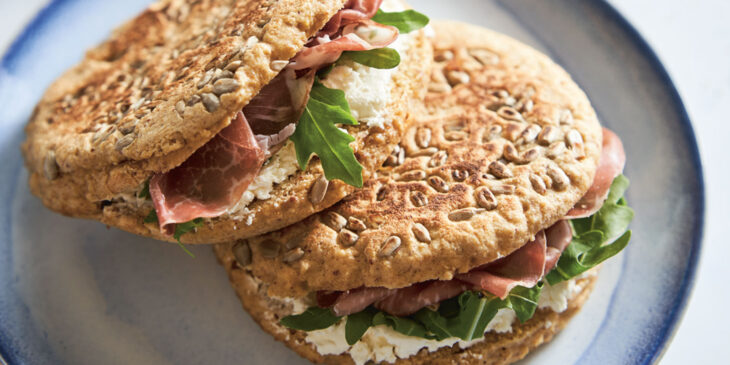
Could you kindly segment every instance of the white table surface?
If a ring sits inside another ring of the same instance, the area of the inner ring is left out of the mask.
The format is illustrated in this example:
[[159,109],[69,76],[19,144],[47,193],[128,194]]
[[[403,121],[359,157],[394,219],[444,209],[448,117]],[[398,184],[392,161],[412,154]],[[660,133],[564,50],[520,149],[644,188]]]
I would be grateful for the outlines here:
[[[730,293],[726,279],[730,276],[730,243],[726,235],[730,208],[730,163],[730,148],[724,138],[730,136],[730,118],[722,112],[723,107],[730,107],[730,23],[726,20],[730,12],[730,0],[610,0],[637,28],[657,52],[678,88],[688,110],[699,141],[706,181],[707,203],[704,243],[696,285],[683,320],[675,337],[663,359],[662,364],[713,364],[721,362],[720,358],[730,344]],[[0,0],[0,53],[4,51],[26,24],[48,0],[26,0],[20,1]]]

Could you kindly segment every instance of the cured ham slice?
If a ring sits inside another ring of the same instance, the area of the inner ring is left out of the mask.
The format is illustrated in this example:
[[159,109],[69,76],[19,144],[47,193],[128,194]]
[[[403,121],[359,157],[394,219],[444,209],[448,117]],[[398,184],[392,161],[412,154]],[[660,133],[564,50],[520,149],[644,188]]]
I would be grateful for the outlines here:
[[571,226],[568,220],[562,220],[545,230],[547,246],[546,251],[546,260],[544,273],[546,274],[555,267],[562,253],[565,249],[571,243],[573,234]]
[[351,0],[346,3],[344,8],[337,13],[325,26],[317,35],[319,37],[326,35],[331,37],[339,31],[343,24],[346,24],[353,21],[368,19],[372,18],[380,7],[383,0]]
[[391,294],[394,290],[383,288],[362,288],[348,291],[347,291],[338,297],[332,308],[335,315],[340,316],[359,312],[363,310],[373,303],[378,301],[386,297]]
[[266,152],[260,147],[243,114],[239,112],[233,122],[197,151],[181,165],[165,173],[155,175],[150,181],[150,192],[162,231],[171,234],[174,230],[174,224],[185,222],[202,217],[215,217],[224,213],[226,209],[238,200],[257,175],[265,159]]
[[290,124],[297,122],[307,104],[314,79],[313,73],[298,77],[292,69],[285,69],[268,84],[243,108],[243,112],[252,130],[255,135],[273,135],[277,134]]
[[537,284],[557,263],[560,256],[572,239],[572,230],[568,221],[561,220],[549,228],[538,233],[535,238],[516,251],[507,256],[476,268],[465,274],[459,274],[453,280],[443,281],[431,281],[414,284],[408,287],[397,289],[375,288],[360,288],[342,292],[323,291],[316,294],[319,307],[332,307],[336,315],[341,316],[359,312],[371,305],[387,313],[398,316],[406,316],[414,313],[423,308],[457,296],[467,290],[473,289],[488,291],[504,300],[512,289],[519,285],[531,287]]
[[456,280],[448,281],[433,281],[419,284],[397,290],[392,294],[375,304],[377,308],[392,315],[401,316],[406,316],[415,313],[423,308],[454,297],[469,289],[469,284]]
[[292,123],[289,124],[277,133],[272,135],[256,135],[255,137],[259,145],[266,153],[266,159],[273,155],[281,149],[288,138],[293,135],[296,129],[296,124]]
[[513,253],[494,262],[482,266],[468,273],[457,275],[457,279],[470,283],[475,287],[490,292],[504,300],[512,289],[519,285],[532,288],[544,276],[547,253],[546,234],[541,230],[534,240],[529,242]]
[[296,70],[312,69],[316,70],[325,65],[331,64],[338,60],[344,51],[363,51],[386,47],[397,39],[399,33],[397,28],[377,23],[367,19],[346,25],[342,30],[342,35],[334,39],[330,39],[329,35],[322,37],[318,37],[315,44],[307,47],[298,53],[292,60],[288,67]]
[[571,219],[588,217],[598,211],[607,197],[612,183],[615,178],[622,173],[626,160],[625,152],[621,141],[618,136],[608,129],[603,127],[602,152],[594,180],[588,191],[575,206],[567,213],[566,218]]

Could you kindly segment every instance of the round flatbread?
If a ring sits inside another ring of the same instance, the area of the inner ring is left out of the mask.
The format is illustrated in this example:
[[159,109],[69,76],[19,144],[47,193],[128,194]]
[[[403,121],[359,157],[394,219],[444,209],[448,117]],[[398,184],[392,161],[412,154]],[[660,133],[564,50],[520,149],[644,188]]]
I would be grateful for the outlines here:
[[269,294],[280,297],[300,297],[317,290],[346,290],[363,286],[397,288],[433,279],[448,280],[475,267],[508,255],[532,239],[537,232],[550,226],[563,217],[587,191],[593,180],[602,145],[601,127],[586,96],[563,69],[535,50],[510,38],[485,29],[458,23],[436,23],[435,28],[433,72],[425,107],[375,178],[337,205],[290,227],[258,237],[229,243],[221,248],[269,286]]
[[[115,31],[109,40],[87,53],[86,58],[51,85],[34,112],[26,129],[27,139],[22,148],[30,175],[31,190],[46,206],[65,215],[95,219],[134,233],[170,241],[174,238],[163,234],[155,223],[144,223],[153,205],[136,200],[136,195],[153,174],[168,171],[177,166],[229,124],[234,116],[281,70],[281,63],[291,59],[315,33],[345,4],[344,0],[308,1],[281,0],[211,1],[198,2],[164,1],[153,4],[140,15]],[[252,202],[247,208],[245,217],[228,215],[206,220],[204,226],[181,237],[184,243],[212,243],[256,235],[286,226],[334,204],[355,189],[339,181],[318,184],[319,190],[324,185],[326,194],[312,200],[310,192],[324,173],[316,157],[305,171],[298,171],[272,189],[270,199]],[[346,128],[356,139],[352,146],[367,178],[381,164],[401,137],[407,122],[410,101],[423,96],[424,78],[431,58],[430,45],[420,31],[413,34],[408,54],[392,79],[392,95],[388,114],[393,123],[385,128],[369,128],[365,124]],[[217,88],[213,85],[222,78],[229,79],[225,84],[236,87]]]
[[[597,276],[591,275],[576,280],[576,287],[582,288],[574,297],[569,300],[567,309],[559,313],[547,308],[537,310],[534,316],[524,323],[514,322],[510,333],[487,332],[483,340],[463,350],[458,344],[449,347],[443,347],[433,352],[424,351],[405,359],[397,359],[395,365],[418,364],[454,364],[475,363],[493,365],[506,365],[522,359],[531,351],[550,340],[567,325],[569,321],[581,308],[593,290]],[[268,297],[260,282],[252,277],[250,272],[240,267],[235,261],[225,257],[218,249],[219,259],[228,272],[232,284],[245,309],[260,326],[263,330],[295,351],[301,356],[315,363],[338,364],[355,364],[350,354],[330,355],[321,355],[314,346],[306,341],[306,332],[289,329],[279,324],[280,319],[292,313],[292,304]]]

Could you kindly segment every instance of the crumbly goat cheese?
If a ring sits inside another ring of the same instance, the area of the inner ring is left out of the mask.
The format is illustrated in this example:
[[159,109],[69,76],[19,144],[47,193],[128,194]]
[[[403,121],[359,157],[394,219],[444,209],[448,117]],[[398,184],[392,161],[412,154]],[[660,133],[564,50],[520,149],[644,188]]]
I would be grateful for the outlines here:
[[279,151],[263,166],[258,174],[237,203],[229,208],[227,212],[234,219],[244,220],[249,214],[247,207],[254,199],[265,200],[270,198],[275,185],[284,181],[299,169],[296,157],[296,153],[293,142],[287,141],[284,147]]
[[[351,61],[347,61],[335,67],[331,71],[322,82],[327,87],[343,90],[350,107],[353,117],[359,121],[365,123],[370,127],[384,128],[393,121],[389,118],[388,107],[391,101],[391,92],[392,76],[396,69],[375,69]],[[397,40],[389,46],[398,51],[402,56],[406,55],[411,39],[408,35],[399,35]]]
[[[352,114],[358,121],[366,123],[370,127],[383,128],[392,122],[389,117],[387,108],[391,100],[391,92],[392,76],[396,69],[375,69],[348,61],[332,69],[322,82],[327,87],[343,90],[348,101]],[[402,57],[406,56],[412,40],[408,34],[402,34],[388,47],[396,49]],[[389,12],[402,11],[406,9],[403,3],[399,0],[384,0],[381,6],[381,10]]]
[[[482,341],[484,339],[477,339],[470,341],[464,341],[458,338],[450,338],[439,341],[425,339],[403,335],[386,326],[382,325],[369,328],[361,340],[352,346],[348,345],[345,338],[345,320],[328,328],[307,333],[306,341],[314,345],[319,353],[323,355],[337,355],[345,353],[349,353],[357,365],[361,365],[370,361],[379,362],[386,361],[392,363],[399,358],[404,359],[416,354],[425,347],[429,352],[433,352],[443,347],[451,346],[458,343],[461,349],[465,349]],[[542,291],[538,304],[539,308],[548,308],[559,313],[567,309],[568,301],[574,297],[583,290],[582,286],[576,284],[577,280],[583,277],[595,275],[593,270],[579,277],[553,286],[546,283]],[[513,310],[505,308],[499,310],[487,327],[486,332],[493,331],[499,333],[511,332],[516,316]]]

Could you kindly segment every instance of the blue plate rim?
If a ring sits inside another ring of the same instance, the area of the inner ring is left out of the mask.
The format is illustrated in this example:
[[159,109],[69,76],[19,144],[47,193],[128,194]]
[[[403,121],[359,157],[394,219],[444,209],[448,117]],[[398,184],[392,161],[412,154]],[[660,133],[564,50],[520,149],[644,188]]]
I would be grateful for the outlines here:
[[[705,228],[706,198],[704,175],[704,168],[701,160],[695,132],[690,118],[683,101],[672,79],[657,54],[641,34],[628,20],[625,16],[606,0],[600,0],[590,4],[627,33],[630,40],[644,58],[648,61],[659,77],[664,87],[669,93],[672,100],[672,104],[679,117],[683,135],[687,141],[689,157],[693,164],[697,169],[697,180],[698,184],[696,193],[698,197],[697,207],[694,213],[697,218],[697,222],[695,226],[688,263],[679,292],[679,298],[668,315],[669,320],[652,348],[645,352],[645,363],[655,364],[659,362],[664,355],[677,331],[680,323],[686,312],[688,302],[695,284],[697,268],[701,254],[703,238]],[[0,60],[0,67],[5,68],[22,52],[21,46],[31,37],[35,30],[46,22],[48,18],[54,15],[56,9],[69,0],[52,0],[39,11],[11,44]],[[8,352],[7,345],[0,341],[0,364],[8,365],[7,357]]]
[[[653,347],[644,353],[644,364],[657,364],[666,352],[669,344],[675,335],[686,311],[688,302],[695,284],[697,267],[701,254],[705,222],[706,198],[703,167],[692,122],[676,87],[665,67],[654,50],[635,27],[628,20],[625,16],[606,0],[600,0],[587,4],[615,23],[626,32],[630,41],[640,54],[651,66],[658,76],[663,87],[668,91],[676,113],[679,117],[682,130],[681,134],[687,142],[689,157],[697,171],[697,189],[695,193],[699,199],[694,215],[697,219],[697,223],[694,229],[691,248],[686,270],[682,279],[682,283],[678,292],[680,298],[674,304],[667,316],[668,320],[662,330]],[[539,40],[543,39],[539,31],[526,24],[527,28],[532,36]],[[612,295],[608,311],[608,315],[612,312],[614,299]],[[607,323],[603,322],[599,328],[599,332]],[[553,51],[552,58],[557,58]],[[507,11],[512,12],[504,7]]]
[[625,29],[632,40],[660,77],[661,81],[669,92],[675,109],[681,121],[683,135],[687,141],[691,159],[697,170],[697,194],[699,198],[696,210],[694,213],[697,218],[688,264],[679,292],[679,299],[671,310],[668,323],[652,350],[653,354],[649,357],[645,363],[657,364],[665,354],[669,345],[673,339],[686,312],[688,303],[695,285],[697,268],[701,255],[704,231],[705,227],[706,199],[704,171],[692,122],[675,84],[657,54],[636,28],[628,20],[625,16],[606,0],[599,0],[596,7],[601,12],[617,22],[619,26]]

